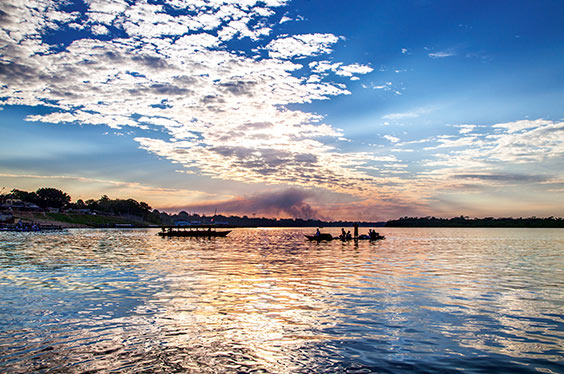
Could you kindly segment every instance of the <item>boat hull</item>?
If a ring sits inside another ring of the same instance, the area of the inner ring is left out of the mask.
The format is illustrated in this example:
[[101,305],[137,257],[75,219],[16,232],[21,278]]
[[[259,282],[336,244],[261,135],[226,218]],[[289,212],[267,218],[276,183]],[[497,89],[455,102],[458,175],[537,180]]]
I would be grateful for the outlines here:
[[376,241],[385,239],[385,237],[381,235],[375,236],[377,237],[372,238],[367,235],[362,235],[357,238],[354,239],[357,240],[361,240]]
[[324,241],[339,240],[344,241],[361,240],[376,241],[385,239],[385,237],[383,236],[379,236],[375,238],[371,238],[367,235],[363,235],[356,238],[346,238],[344,239],[340,237],[334,237],[330,235],[332,234],[323,234],[319,236],[311,235],[305,235],[306,238],[311,241],[318,241],[316,242]]
[[320,235],[305,235],[306,238],[311,241],[329,241],[335,239],[331,234],[322,234]]

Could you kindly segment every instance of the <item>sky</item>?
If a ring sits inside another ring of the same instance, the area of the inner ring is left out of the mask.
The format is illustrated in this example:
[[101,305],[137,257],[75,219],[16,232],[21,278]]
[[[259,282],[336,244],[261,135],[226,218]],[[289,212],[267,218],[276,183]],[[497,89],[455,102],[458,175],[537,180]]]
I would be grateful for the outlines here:
[[538,217],[564,215],[564,30],[564,2],[557,0],[410,0],[357,0],[353,1],[289,0],[144,0],[3,0],[0,4],[0,183],[4,193],[14,188],[31,191],[41,187],[56,187],[69,193],[73,199],[134,198],[160,210],[279,217],[361,220],[387,220],[403,216]]

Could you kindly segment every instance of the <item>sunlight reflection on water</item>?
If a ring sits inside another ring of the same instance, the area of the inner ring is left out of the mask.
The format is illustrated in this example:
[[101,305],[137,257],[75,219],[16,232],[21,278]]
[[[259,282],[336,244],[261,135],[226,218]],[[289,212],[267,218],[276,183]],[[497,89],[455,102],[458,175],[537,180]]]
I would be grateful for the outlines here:
[[380,229],[387,239],[379,242],[306,242],[303,235],[312,229],[236,229],[225,239],[157,238],[155,230],[75,230],[64,233],[0,233],[0,370],[14,372],[150,371],[155,372],[358,372],[499,371],[564,372],[564,258],[564,230],[542,229]]

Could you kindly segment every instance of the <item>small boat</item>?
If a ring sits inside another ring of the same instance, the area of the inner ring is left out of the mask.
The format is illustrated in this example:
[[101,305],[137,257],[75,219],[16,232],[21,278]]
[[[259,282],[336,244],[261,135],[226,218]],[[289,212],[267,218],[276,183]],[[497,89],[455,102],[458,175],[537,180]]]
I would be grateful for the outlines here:
[[337,236],[333,237],[331,234],[327,234],[313,235],[305,235],[306,238],[311,241],[315,241],[319,242],[321,241],[342,240],[340,241],[363,240],[376,241],[385,239],[385,237],[377,233],[372,237],[368,235],[361,235],[357,237],[345,237]]
[[224,237],[228,235],[232,230],[217,231],[214,225],[198,225],[196,226],[165,226],[161,227],[161,231],[157,234],[162,237],[203,237],[207,238],[212,237]]
[[20,222],[15,224],[4,224],[0,225],[0,231],[23,232],[33,232],[56,231],[64,231],[64,228],[62,226],[54,225],[41,225],[37,223],[29,222],[24,223]]
[[316,235],[305,235],[306,238],[311,241],[330,241],[337,238],[334,238],[331,234],[325,233],[324,234]]
[[375,237],[371,237],[368,235],[361,235],[356,238],[356,240],[367,240],[374,241],[386,239],[384,238],[386,237],[379,234],[378,233]]

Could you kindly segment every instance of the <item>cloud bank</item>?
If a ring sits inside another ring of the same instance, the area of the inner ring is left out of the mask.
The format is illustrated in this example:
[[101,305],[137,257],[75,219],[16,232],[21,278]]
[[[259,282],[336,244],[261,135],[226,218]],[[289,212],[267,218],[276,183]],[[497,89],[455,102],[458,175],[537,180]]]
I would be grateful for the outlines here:
[[[371,72],[372,68],[358,63],[326,69],[311,61],[314,57],[329,54],[339,40],[338,35],[326,34],[275,35],[275,28],[282,19],[277,10],[287,4],[285,0],[247,1],[221,0],[175,0],[160,4],[142,0],[136,2],[87,0],[85,9],[71,2],[27,0],[1,2],[0,9],[3,19],[0,29],[0,96],[4,105],[42,106],[51,108],[50,113],[28,116],[28,121],[101,125],[117,128],[126,126],[145,131],[145,135],[134,138],[141,148],[184,166],[187,172],[228,180],[256,183],[301,185],[357,193],[370,188],[370,176],[357,167],[374,159],[370,153],[343,153],[324,140],[342,138],[342,131],[322,122],[321,116],[303,111],[288,109],[287,105],[328,99],[334,96],[350,94],[345,85],[332,79],[342,77],[357,79],[359,75]],[[240,40],[247,40],[254,48],[234,49],[231,44]],[[73,40],[65,40],[69,35],[75,35]]]

